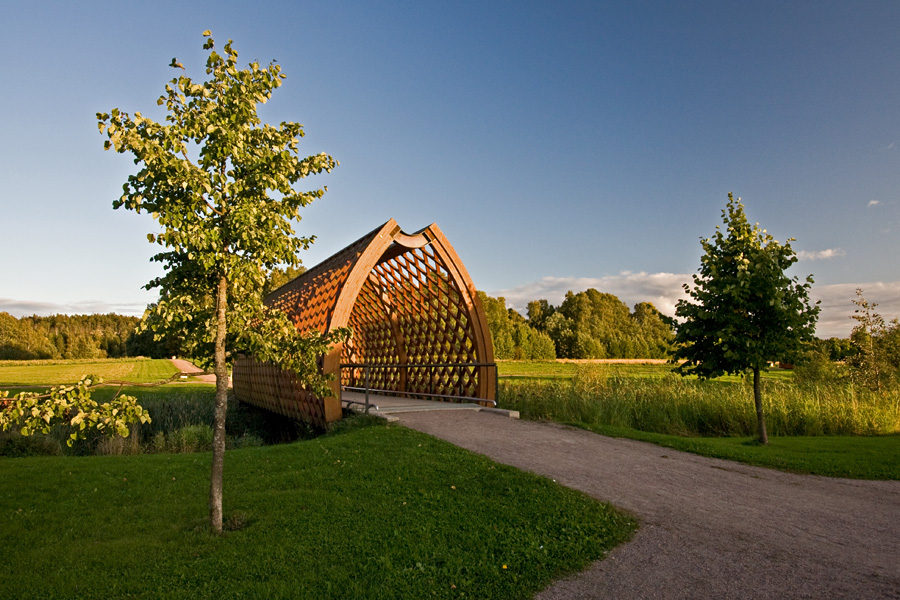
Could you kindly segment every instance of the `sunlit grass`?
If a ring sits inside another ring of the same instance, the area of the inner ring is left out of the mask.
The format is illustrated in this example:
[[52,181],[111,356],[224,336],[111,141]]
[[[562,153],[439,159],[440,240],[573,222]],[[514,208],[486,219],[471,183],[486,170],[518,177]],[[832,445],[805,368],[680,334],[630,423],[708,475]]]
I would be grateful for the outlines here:
[[[603,368],[610,376],[625,377],[663,377],[671,375],[674,365],[663,362],[630,362],[626,363],[608,362],[610,363],[588,360],[581,361],[563,360],[537,360],[533,361],[515,360],[497,360],[499,377],[513,380],[532,379],[571,379],[582,368]],[[793,374],[791,370],[773,368],[763,374],[764,380],[793,381]],[[733,375],[720,377],[717,381],[737,382],[742,380],[740,376]]]
[[597,425],[579,425],[604,435],[634,439],[701,455],[737,461],[753,465],[824,476],[865,479],[900,480],[900,435],[872,436],[816,436],[770,437],[768,446],[760,445],[755,437],[686,437],[644,432],[632,429]]
[[[518,410],[527,418],[602,424],[664,434],[714,436],[748,436],[756,433],[756,417],[749,382],[708,382],[671,375],[658,378],[619,377],[602,366],[583,367],[573,379],[560,381],[501,381],[499,393],[502,407]],[[764,381],[763,398],[768,430],[773,435],[875,435],[900,433],[900,392],[880,393],[845,385],[802,386],[776,381]]]
[[563,574],[579,570],[631,535],[636,523],[606,505],[540,477],[510,468],[406,428],[377,426],[341,428],[341,433],[294,444],[228,451],[225,472],[225,521],[233,529],[220,538],[208,535],[206,523],[209,453],[106,457],[0,459],[0,546],[8,550],[0,564],[4,598],[215,598],[367,599],[372,598],[527,598]]
[[168,359],[143,359],[127,358],[121,359],[70,360],[46,361],[0,361],[0,389],[7,389],[25,386],[48,386],[77,383],[82,376],[90,374],[98,375],[106,380],[121,380],[139,383],[147,383],[167,379],[178,371]]

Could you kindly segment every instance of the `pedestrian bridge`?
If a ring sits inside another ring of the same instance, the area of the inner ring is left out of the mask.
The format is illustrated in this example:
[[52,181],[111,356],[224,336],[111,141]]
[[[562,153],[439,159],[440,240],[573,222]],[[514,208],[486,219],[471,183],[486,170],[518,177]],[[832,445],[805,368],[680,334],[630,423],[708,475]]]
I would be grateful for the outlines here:
[[331,397],[319,398],[305,390],[294,374],[250,357],[239,357],[234,364],[234,390],[238,399],[284,415],[323,426],[341,418],[344,406],[352,406],[358,393],[409,400],[471,404],[483,407],[495,406],[497,373],[487,321],[475,288],[458,255],[435,223],[409,235],[392,219],[269,295],[266,303],[285,312],[301,331],[319,330],[322,334],[340,326],[354,330],[349,342],[337,346],[321,360],[322,372],[333,375]]

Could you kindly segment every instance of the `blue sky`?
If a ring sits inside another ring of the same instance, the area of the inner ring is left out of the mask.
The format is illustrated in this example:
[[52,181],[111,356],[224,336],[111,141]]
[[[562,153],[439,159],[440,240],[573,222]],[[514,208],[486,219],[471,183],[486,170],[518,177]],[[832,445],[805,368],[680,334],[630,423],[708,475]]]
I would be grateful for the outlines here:
[[819,335],[848,335],[854,287],[861,286],[887,317],[900,316],[900,15],[898,2],[358,2],[72,3],[7,1],[0,29],[5,94],[0,95],[0,218],[4,251],[0,265],[0,308],[15,315],[107,311],[138,314],[155,296],[140,287],[158,273],[145,233],[155,230],[150,218],[110,208],[134,165],[124,156],[103,151],[94,113],[116,107],[162,119],[155,101],[174,72],[167,65],[175,55],[195,78],[203,77],[202,31],[209,28],[220,46],[231,37],[242,61],[277,59],[288,79],[261,113],[265,121],[293,120],[305,124],[304,154],[328,152],[342,163],[332,174],[310,179],[310,187],[329,186],[327,195],[304,211],[298,232],[319,237],[303,261],[310,267],[391,217],[411,232],[435,221],[452,241],[479,289],[504,296],[517,309],[536,297],[558,303],[566,291],[597,287],[632,303],[648,299],[669,313],[683,282],[699,267],[700,237],[712,236],[729,191],[742,198],[750,218],[802,253],[794,275],[813,273],[824,310]]

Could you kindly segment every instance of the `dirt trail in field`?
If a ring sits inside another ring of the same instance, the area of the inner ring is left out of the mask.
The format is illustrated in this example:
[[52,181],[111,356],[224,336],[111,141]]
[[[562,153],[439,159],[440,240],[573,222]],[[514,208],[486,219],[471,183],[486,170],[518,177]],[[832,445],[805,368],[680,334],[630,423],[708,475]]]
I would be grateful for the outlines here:
[[860,481],[791,474],[693,455],[641,442],[610,438],[554,424],[521,421],[487,413],[442,411],[399,414],[401,424],[428,433],[501,462],[546,476],[638,515],[642,525],[634,539],[578,575],[557,582],[536,597],[543,600],[610,598],[900,598],[900,481]]
[[[187,360],[172,358],[171,361],[178,370],[184,373],[202,373],[203,371]],[[216,383],[216,379],[215,375],[193,375],[194,379],[206,383]]]

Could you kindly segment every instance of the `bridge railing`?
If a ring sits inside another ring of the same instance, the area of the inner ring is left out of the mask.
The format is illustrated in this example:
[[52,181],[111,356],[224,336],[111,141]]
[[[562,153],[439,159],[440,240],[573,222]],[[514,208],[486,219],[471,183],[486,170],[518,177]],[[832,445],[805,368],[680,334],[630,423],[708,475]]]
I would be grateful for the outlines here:
[[[365,413],[368,414],[371,405],[369,393],[421,396],[443,400],[455,400],[481,402],[490,402],[493,406],[497,406],[496,400],[463,395],[463,385],[462,368],[493,368],[494,388],[496,394],[498,383],[498,371],[496,363],[419,363],[397,364],[342,363],[340,367],[342,376],[345,369],[353,369],[362,370],[363,377],[362,386],[356,385],[341,385],[341,390],[352,391],[363,391],[365,395]],[[371,385],[373,370],[382,369],[393,370],[410,368],[421,369],[428,369],[429,392],[374,388]],[[456,372],[456,394],[434,393],[434,373],[436,369],[446,369],[451,368]],[[363,404],[355,401],[345,401],[349,404]],[[351,377],[356,382],[357,376]]]

